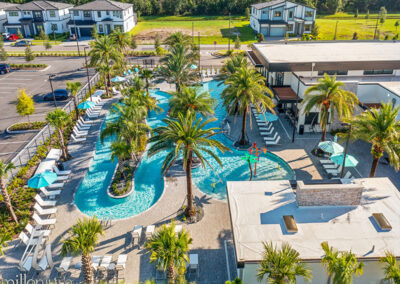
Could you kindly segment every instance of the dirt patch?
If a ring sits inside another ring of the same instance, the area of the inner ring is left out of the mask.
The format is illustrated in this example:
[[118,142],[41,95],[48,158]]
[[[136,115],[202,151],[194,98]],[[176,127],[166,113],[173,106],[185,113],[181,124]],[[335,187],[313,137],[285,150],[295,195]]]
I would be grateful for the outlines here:
[[191,31],[192,30],[175,28],[171,29],[167,28],[169,29],[154,29],[151,31],[146,32],[142,32],[136,35],[136,40],[141,41],[154,41],[156,37],[157,33],[159,37],[162,42],[164,40],[173,33],[178,32],[182,32],[182,33],[187,35],[191,35]]

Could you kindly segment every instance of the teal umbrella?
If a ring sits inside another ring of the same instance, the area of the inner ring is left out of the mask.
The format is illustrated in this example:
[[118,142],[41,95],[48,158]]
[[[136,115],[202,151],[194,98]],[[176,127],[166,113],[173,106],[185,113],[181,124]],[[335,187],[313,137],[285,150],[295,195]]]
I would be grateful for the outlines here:
[[[345,163],[345,167],[356,167],[358,164],[358,160],[354,157],[351,155],[347,154],[346,156]],[[343,165],[344,153],[340,153],[340,154],[333,155],[332,154],[331,159],[334,163],[338,165]]]
[[194,64],[193,64],[189,67],[192,69],[197,69],[198,67]]
[[47,171],[42,173],[34,175],[31,179],[28,180],[28,187],[37,189],[39,188],[48,186],[53,183],[57,180],[57,174],[53,172]]
[[88,109],[93,107],[94,105],[95,107],[95,103],[91,101],[85,101],[83,102],[78,105],[78,109]]
[[277,116],[269,112],[267,112],[263,114],[262,113],[258,115],[258,118],[261,120],[265,120],[265,118],[268,122],[272,122],[277,120],[278,118]]
[[335,142],[331,141],[323,141],[318,144],[318,147],[325,152],[333,154],[339,154],[343,152],[343,147],[339,144]]
[[126,79],[122,77],[118,76],[115,77],[110,80],[115,83],[124,82],[125,82]]

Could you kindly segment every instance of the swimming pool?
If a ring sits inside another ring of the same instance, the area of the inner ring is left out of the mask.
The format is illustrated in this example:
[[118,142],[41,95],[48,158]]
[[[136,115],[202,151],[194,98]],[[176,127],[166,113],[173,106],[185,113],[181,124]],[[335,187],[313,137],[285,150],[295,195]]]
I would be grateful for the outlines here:
[[[121,219],[133,216],[145,211],[157,202],[163,192],[164,184],[160,169],[165,155],[163,152],[157,154],[149,158],[145,153],[135,176],[135,187],[134,192],[127,197],[122,199],[115,199],[108,196],[107,189],[110,184],[117,163],[111,161],[111,153],[110,146],[113,138],[107,138],[102,145],[99,138],[97,142],[95,153],[92,163],[75,196],[75,202],[78,208],[84,213],[90,216],[96,216],[100,219]],[[166,112],[162,112],[158,114],[151,112],[147,120],[149,126],[153,128],[158,126],[162,123],[161,120],[166,116]],[[168,94],[157,90],[152,92],[152,95],[158,99],[160,107],[166,110],[168,109]],[[117,114],[109,113],[106,118],[106,122],[118,118]]]

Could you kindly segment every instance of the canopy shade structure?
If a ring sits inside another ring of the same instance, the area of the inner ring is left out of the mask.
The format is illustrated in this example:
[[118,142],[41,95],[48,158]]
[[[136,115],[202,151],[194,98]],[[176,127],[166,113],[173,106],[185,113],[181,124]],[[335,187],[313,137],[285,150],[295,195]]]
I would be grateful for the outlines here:
[[341,145],[335,142],[331,141],[323,141],[318,144],[318,147],[325,152],[332,154],[338,154],[342,153],[344,149],[343,148]]
[[261,120],[265,120],[265,118],[268,122],[272,122],[277,120],[278,118],[277,116],[269,112],[265,112],[267,113],[262,113],[258,115],[258,118]]
[[125,82],[126,79],[122,77],[118,76],[115,77],[110,80],[115,83],[124,82]]
[[31,179],[28,180],[28,187],[37,189],[39,188],[48,186],[53,183],[57,180],[57,174],[53,172],[52,172],[49,171],[34,175]]
[[[351,155],[347,154],[346,156],[345,163],[344,167],[356,167],[358,164],[358,160],[354,157]],[[334,163],[339,165],[343,165],[344,153],[340,153],[342,154],[338,154],[331,156],[331,159]]]

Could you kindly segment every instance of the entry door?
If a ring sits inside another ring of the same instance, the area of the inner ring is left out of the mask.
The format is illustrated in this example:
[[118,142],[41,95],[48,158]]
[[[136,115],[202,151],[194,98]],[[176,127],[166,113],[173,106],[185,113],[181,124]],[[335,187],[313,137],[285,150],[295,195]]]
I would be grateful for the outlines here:
[[283,86],[284,80],[284,73],[282,72],[277,72],[276,79],[276,86]]
[[31,36],[31,33],[29,25],[24,25],[24,35],[27,37]]

